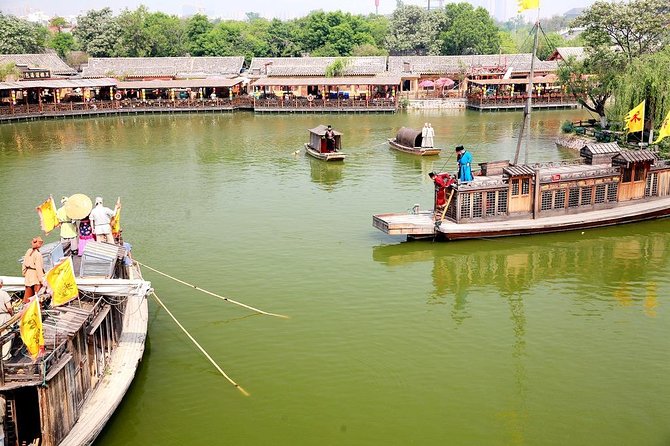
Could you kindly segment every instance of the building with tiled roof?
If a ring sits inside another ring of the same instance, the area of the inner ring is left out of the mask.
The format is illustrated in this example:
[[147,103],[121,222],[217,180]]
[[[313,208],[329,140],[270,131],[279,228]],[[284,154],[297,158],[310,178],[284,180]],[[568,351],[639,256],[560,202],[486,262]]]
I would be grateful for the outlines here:
[[573,56],[577,61],[583,60],[585,56],[585,47],[557,47],[556,49],[548,59],[550,61],[558,61],[567,60]]
[[343,76],[373,76],[386,73],[386,56],[367,56],[365,57],[299,57],[271,58],[257,57],[252,59],[248,72],[251,77],[272,76],[325,76],[328,67],[338,60],[342,60],[344,64]]
[[82,65],[82,76],[87,78],[106,77],[145,79],[159,78],[168,79],[217,77],[231,77],[238,76],[243,68],[244,56],[230,56],[228,57],[138,57],[132,58],[128,57],[114,58],[90,58],[87,65]]
[[66,64],[55,52],[40,54],[10,54],[0,55],[0,65],[5,65],[13,62],[19,69],[30,70],[49,70],[52,76],[71,76],[77,74],[76,70]]
[[[473,75],[487,73],[505,73],[511,69],[511,75],[520,74],[526,75],[530,70],[532,54],[525,54],[466,55],[450,56],[388,56],[388,71],[395,74],[414,74],[420,77],[434,75]],[[558,65],[554,62],[543,62],[536,58],[534,66],[536,72],[549,72],[556,71]]]

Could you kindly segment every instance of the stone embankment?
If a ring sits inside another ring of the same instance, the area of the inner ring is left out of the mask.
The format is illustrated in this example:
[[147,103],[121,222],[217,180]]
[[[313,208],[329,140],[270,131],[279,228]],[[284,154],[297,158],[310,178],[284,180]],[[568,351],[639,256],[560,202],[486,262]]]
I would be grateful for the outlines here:
[[555,138],[555,144],[559,147],[571,149],[579,151],[587,144],[593,143],[595,141],[586,138],[573,135],[565,135]]
[[407,107],[408,110],[418,110],[429,109],[433,110],[438,109],[461,109],[465,110],[467,101],[465,98],[446,98],[442,99],[421,99],[409,100],[409,103]]

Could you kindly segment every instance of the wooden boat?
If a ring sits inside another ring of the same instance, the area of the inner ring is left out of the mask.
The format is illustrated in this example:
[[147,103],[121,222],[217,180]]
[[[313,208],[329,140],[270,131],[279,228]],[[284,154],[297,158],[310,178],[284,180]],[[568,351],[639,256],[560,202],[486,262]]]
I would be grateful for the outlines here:
[[309,142],[305,144],[306,153],[318,159],[326,161],[343,161],[347,155],[341,152],[341,139],[342,133],[334,130],[335,138],[335,149],[329,151],[325,135],[328,126],[320,125],[312,129],[309,129],[310,138]]
[[[76,276],[76,281],[80,292],[78,298],[64,305],[42,310],[45,353],[35,362],[27,355],[15,327],[11,325],[0,338],[2,343],[11,342],[10,357],[0,361],[0,403],[5,406],[3,424],[7,445],[73,446],[88,445],[94,441],[116,409],[131,383],[143,355],[147,333],[148,307],[146,297],[151,290],[151,283],[143,280],[137,262],[124,267],[124,249],[120,246],[96,242],[89,242],[80,261],[74,262]],[[5,290],[19,300],[24,290],[24,277],[3,277]],[[46,268],[50,260],[62,256],[63,250],[45,250],[46,245],[41,248]]]
[[402,127],[398,132],[395,138],[389,139],[388,140],[390,147],[396,150],[414,155],[425,156],[438,155],[442,149],[441,148],[427,147],[421,147],[422,143],[422,132],[410,128]]

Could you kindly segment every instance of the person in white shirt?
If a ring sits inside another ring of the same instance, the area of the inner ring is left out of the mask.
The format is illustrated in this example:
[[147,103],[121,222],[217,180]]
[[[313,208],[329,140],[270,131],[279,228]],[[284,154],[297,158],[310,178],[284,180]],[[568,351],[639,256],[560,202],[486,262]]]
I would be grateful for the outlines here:
[[97,242],[98,241],[114,244],[111,228],[111,218],[115,215],[114,211],[104,206],[102,197],[96,197],[95,202],[95,206],[91,212],[89,217],[93,226],[93,233],[95,234]]

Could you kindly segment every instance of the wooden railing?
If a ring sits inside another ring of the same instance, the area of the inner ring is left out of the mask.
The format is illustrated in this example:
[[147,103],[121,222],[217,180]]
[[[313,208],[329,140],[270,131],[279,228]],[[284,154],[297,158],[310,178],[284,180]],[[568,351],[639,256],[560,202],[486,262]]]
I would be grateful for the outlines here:
[[277,99],[268,98],[266,99],[254,99],[253,104],[254,109],[299,109],[303,110],[318,109],[358,109],[393,108],[397,108],[397,101],[393,98],[363,99],[346,99],[342,98],[332,99],[319,98],[311,99],[293,97],[295,98]]
[[[512,96],[506,95],[497,95],[485,96],[481,94],[467,94],[468,104],[476,105],[483,108],[490,107],[524,106],[528,98],[528,95],[516,95]],[[532,101],[533,105],[566,105],[575,104],[578,100],[572,95],[556,94],[532,95]]]

